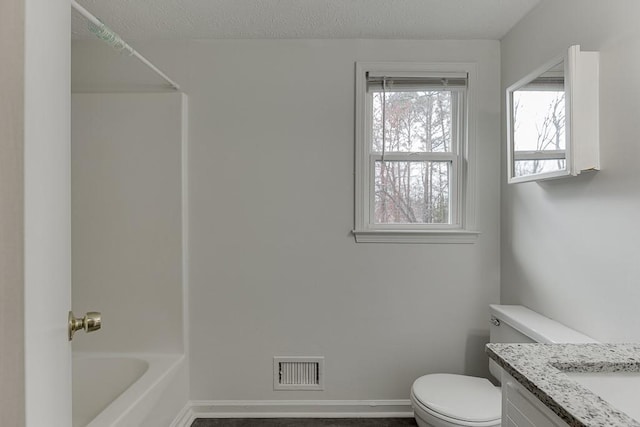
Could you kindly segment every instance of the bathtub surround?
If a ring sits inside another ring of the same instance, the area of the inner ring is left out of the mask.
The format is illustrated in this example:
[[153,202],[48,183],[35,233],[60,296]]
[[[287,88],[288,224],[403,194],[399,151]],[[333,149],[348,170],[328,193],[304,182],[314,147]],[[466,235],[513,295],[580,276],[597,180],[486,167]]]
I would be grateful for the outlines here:
[[578,330],[600,341],[617,342],[640,341],[640,317],[638,313],[640,265],[638,258],[640,195],[638,183],[640,179],[638,136],[640,132],[637,103],[640,96],[640,31],[637,22],[640,12],[640,2],[633,0],[600,1],[596,0],[544,0],[501,40],[503,90],[533,69],[574,44],[580,44],[583,50],[600,52],[600,111],[601,171],[573,178],[537,183],[506,185],[506,172],[502,177],[501,280],[501,302],[505,304],[522,304]]
[[74,351],[111,352],[183,353],[182,306],[182,242],[181,205],[182,95],[178,93],[152,93],[138,94],[116,93],[84,93],[72,95],[72,235],[73,307],[101,311],[103,316],[103,329],[97,333],[78,336],[73,343]]
[[567,372],[638,372],[640,365],[640,344],[558,344],[550,345],[528,344],[488,344],[486,353],[530,392],[571,426],[586,427],[596,426],[625,427],[640,427],[640,422],[636,421],[566,375]]
[[[77,93],[72,95],[72,179],[73,305],[103,311],[103,329],[97,334],[77,336],[73,341],[74,354],[97,360],[138,360],[145,370],[138,378],[132,376],[128,384],[114,385],[110,399],[97,393],[76,393],[76,388],[82,389],[82,376],[74,376],[74,407],[95,408],[89,414],[74,414],[74,423],[83,418],[93,420],[90,426],[133,425],[142,427],[169,425],[188,400],[188,372],[184,355],[186,336],[183,319],[186,278],[182,267],[186,257],[183,238],[186,227],[183,217],[186,210],[183,188],[183,169],[186,152],[186,97],[180,93]],[[88,396],[91,400],[82,404],[83,396]]]

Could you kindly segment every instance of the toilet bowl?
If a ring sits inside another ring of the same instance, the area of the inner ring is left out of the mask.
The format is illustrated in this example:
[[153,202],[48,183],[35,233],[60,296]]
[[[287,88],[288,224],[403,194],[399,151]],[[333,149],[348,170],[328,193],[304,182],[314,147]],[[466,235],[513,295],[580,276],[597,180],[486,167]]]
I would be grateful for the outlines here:
[[420,427],[454,427],[458,426],[473,427],[499,427],[501,422],[501,393],[499,388],[490,383],[487,379],[453,374],[432,374],[420,377],[413,384],[410,397],[416,420]]
[[[413,384],[410,397],[416,420],[420,427],[496,427],[501,425],[501,391],[488,380],[483,378],[452,374],[429,374],[418,378]],[[491,305],[490,340],[495,343],[592,343],[596,341],[551,319],[545,317],[523,306],[513,305]],[[502,375],[501,368],[491,360],[489,366],[491,374],[499,383]]]

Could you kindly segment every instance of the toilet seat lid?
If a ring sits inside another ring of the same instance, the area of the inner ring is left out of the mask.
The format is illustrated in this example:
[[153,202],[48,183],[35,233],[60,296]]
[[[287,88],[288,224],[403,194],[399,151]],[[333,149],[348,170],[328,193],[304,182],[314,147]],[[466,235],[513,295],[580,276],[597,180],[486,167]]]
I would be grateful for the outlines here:
[[414,383],[412,389],[415,398],[423,405],[434,411],[447,417],[467,422],[486,422],[499,420],[501,416],[501,391],[486,379],[482,378],[451,374],[431,374],[418,378]]

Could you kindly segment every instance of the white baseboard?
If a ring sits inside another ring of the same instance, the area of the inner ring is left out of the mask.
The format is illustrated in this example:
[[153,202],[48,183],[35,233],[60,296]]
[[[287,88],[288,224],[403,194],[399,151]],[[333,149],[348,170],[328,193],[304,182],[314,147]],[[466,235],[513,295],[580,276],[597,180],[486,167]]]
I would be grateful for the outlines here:
[[187,402],[187,403],[172,422],[169,427],[190,427],[193,422],[194,422],[196,418],[190,406],[191,402]]
[[220,401],[189,401],[170,426],[172,427],[190,427],[194,420],[198,418],[320,418],[395,418],[413,417],[413,411],[409,400],[268,400],[254,400],[250,401],[222,400]]

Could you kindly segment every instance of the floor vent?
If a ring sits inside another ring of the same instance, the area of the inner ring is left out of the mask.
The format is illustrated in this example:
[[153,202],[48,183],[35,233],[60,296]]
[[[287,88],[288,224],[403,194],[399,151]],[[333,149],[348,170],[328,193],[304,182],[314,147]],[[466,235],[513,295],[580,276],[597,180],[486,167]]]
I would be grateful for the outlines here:
[[324,390],[323,380],[324,368],[324,357],[274,357],[274,390]]

